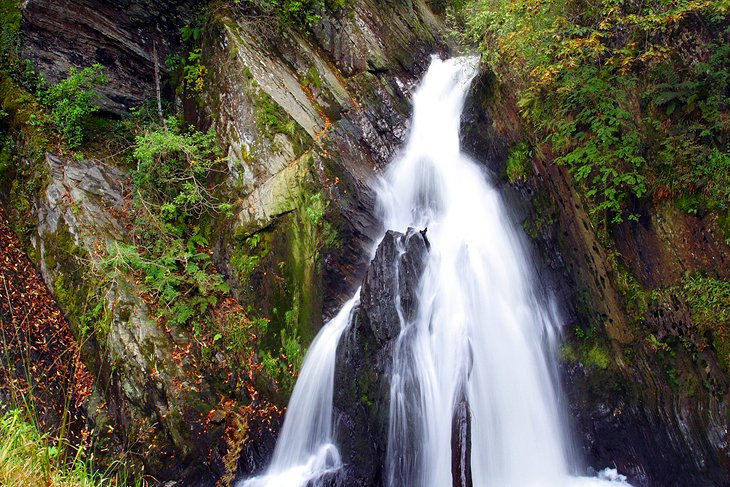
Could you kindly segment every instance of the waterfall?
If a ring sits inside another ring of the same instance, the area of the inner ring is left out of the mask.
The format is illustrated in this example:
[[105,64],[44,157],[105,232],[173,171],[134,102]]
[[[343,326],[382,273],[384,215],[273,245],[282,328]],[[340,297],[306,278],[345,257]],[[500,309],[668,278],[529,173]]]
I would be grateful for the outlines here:
[[272,461],[263,477],[250,479],[241,483],[242,487],[274,487],[303,486],[327,473],[336,471],[341,465],[340,455],[333,443],[332,432],[332,404],[336,351],[340,336],[349,323],[351,313],[358,301],[359,290],[343,307],[337,315],[323,327],[310,346],[289,403],[284,424],[278,438]]
[[[430,245],[426,270],[420,285],[418,314],[409,321],[401,316],[401,331],[394,348],[390,387],[389,430],[384,482],[390,487],[452,486],[452,424],[457,403],[467,403],[471,430],[470,463],[473,486],[514,487],[584,485],[624,484],[622,477],[608,470],[600,474],[606,479],[571,477],[573,467],[553,381],[559,324],[554,308],[537,293],[523,240],[510,221],[496,188],[489,182],[487,173],[460,151],[459,128],[464,99],[479,62],[475,57],[445,60],[434,59],[414,98],[414,113],[408,143],[377,184],[378,214],[385,228],[404,232],[408,227],[426,229]],[[299,487],[339,468],[342,463],[332,438],[332,391],[337,342],[357,301],[355,296],[332,321],[325,325],[311,347],[292,397],[271,466],[263,476],[242,482],[243,487]]]

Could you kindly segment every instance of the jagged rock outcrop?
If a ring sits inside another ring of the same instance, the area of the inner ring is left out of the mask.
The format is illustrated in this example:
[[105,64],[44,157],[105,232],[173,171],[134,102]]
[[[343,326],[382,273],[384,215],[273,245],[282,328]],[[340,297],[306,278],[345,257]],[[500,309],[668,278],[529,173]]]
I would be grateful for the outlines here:
[[428,242],[425,233],[410,228],[405,235],[390,230],[385,234],[366,273],[360,293],[360,303],[353,311],[350,327],[345,331],[338,346],[335,374],[334,399],[336,440],[345,466],[339,480],[349,486],[375,486],[384,484],[385,457],[387,448],[390,393],[390,370],[392,366],[395,343],[404,325],[400,322],[399,311],[407,324],[418,312],[416,293],[427,262]]
[[[240,210],[233,225],[222,228],[215,250],[217,263],[234,287],[237,296],[277,323],[283,323],[288,312],[290,330],[308,343],[319,328],[323,316],[332,316],[360,282],[374,238],[382,231],[374,215],[374,199],[370,184],[404,141],[410,109],[409,91],[429,65],[431,53],[446,50],[439,24],[424,2],[375,2],[355,1],[351,8],[324,17],[309,36],[233,9],[219,11],[213,16],[204,51],[210,55],[212,75],[206,98],[210,111],[210,122],[222,138],[228,141],[229,189]],[[236,264],[243,255],[258,259],[254,269]],[[325,225],[306,216],[324,212]],[[252,236],[264,243],[253,249],[246,242]]]
[[110,83],[100,90],[103,96],[99,102],[104,110],[121,114],[142,101],[153,97],[155,91],[153,54],[156,50],[159,70],[164,74],[167,70],[165,60],[167,56],[175,53],[180,47],[180,28],[193,20],[198,6],[203,5],[205,0],[161,1],[131,0],[29,0],[22,3],[23,22],[22,29],[26,46],[26,54],[49,81],[56,82],[67,76],[71,67],[82,68],[98,63],[106,67]]

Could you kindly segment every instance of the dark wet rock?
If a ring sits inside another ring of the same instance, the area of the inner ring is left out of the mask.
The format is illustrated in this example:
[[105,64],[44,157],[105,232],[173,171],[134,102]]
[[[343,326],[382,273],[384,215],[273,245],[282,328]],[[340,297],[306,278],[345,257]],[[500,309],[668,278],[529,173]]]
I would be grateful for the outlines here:
[[451,463],[452,467],[452,475],[453,487],[472,487],[473,483],[472,479],[471,464],[471,413],[470,408],[465,396],[465,391],[462,389],[455,404],[452,422],[452,459]]
[[401,328],[396,301],[399,296],[401,303],[408,303],[403,308],[404,316],[412,318],[417,312],[417,304],[413,297],[418,289],[421,276],[425,268],[429,242],[421,232],[409,228],[407,235],[391,231],[386,233],[367,271],[360,295],[360,303],[353,311],[352,323],[343,335],[338,346],[335,376],[335,394],[334,399],[336,440],[345,465],[343,474],[348,486],[369,486],[382,485],[384,472],[387,443],[390,378],[395,343]]
[[[366,314],[371,326],[371,330],[380,345],[384,345],[397,337],[401,329],[399,312],[403,314],[403,318],[407,322],[414,318],[417,308],[417,299],[416,295],[420,278],[424,265],[423,258],[427,250],[427,241],[424,235],[409,228],[409,233],[405,236],[392,231],[388,231],[379,246],[375,256],[368,269],[362,286],[360,307]],[[400,310],[396,305],[396,298],[400,298]]]
[[104,95],[100,103],[104,110],[123,114],[128,108],[154,96],[154,68],[153,45],[156,45],[159,67],[163,74],[166,70],[165,59],[167,55],[174,54],[180,45],[180,28],[192,20],[196,14],[196,7],[203,4],[204,0],[161,1],[132,0],[29,0],[22,3],[23,22],[22,29],[26,45],[26,54],[50,82],[56,82],[66,77],[70,67],[83,68],[98,63],[107,67],[110,83],[99,91]]

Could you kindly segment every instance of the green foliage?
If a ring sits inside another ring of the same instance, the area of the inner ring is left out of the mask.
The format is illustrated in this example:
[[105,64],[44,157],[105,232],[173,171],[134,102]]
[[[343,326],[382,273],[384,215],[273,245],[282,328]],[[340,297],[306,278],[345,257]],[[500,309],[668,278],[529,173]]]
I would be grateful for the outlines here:
[[4,187],[9,187],[11,179],[13,167],[15,164],[13,153],[13,141],[11,137],[4,136],[6,135],[1,133],[0,138],[0,185]]
[[184,48],[182,52],[174,55],[168,55],[165,59],[165,64],[170,73],[169,84],[175,88],[178,94],[194,100],[201,109],[205,103],[202,96],[206,86],[206,82],[209,72],[209,68],[205,63],[202,46],[207,16],[204,10],[200,10],[190,23],[180,28],[180,39]]
[[92,464],[86,457],[87,453],[83,447],[73,447],[65,438],[53,439],[48,435],[41,432],[31,419],[27,418],[22,411],[15,409],[6,412],[0,416],[0,485],[11,487],[40,486],[57,487],[89,487],[124,486],[126,482],[94,471]]
[[35,146],[34,142],[20,146],[13,139],[13,135],[9,133],[0,139],[3,147],[0,153],[0,182],[4,185],[0,191],[8,195],[9,210],[13,221],[13,228],[19,236],[28,237],[34,228],[33,219],[29,217],[32,210],[32,198],[47,184],[48,176],[46,165],[36,164],[43,155],[38,152],[45,147],[43,145]]
[[611,359],[608,352],[600,341],[597,327],[593,325],[588,328],[575,327],[573,331],[575,340],[570,343],[563,345],[561,352],[561,359],[573,362],[580,362],[587,366],[598,368],[604,370],[608,368],[611,362]]
[[730,281],[701,275],[684,277],[682,285],[682,290],[690,308],[693,318],[703,329],[711,332],[712,342],[720,362],[726,370],[730,370]]
[[688,195],[698,194],[705,198],[707,209],[727,214],[730,197],[730,124],[727,113],[728,107],[727,93],[730,88],[730,27],[717,36],[714,42],[707,44],[708,58],[688,68],[666,64],[652,73],[655,84],[648,87],[644,97],[652,109],[653,118],[651,122],[652,149],[656,151],[655,164],[658,185],[671,194]]
[[19,0],[0,0],[0,73],[8,76],[19,86],[23,87],[32,92],[36,91],[41,85],[42,79],[36,72],[32,63],[24,59],[21,54],[22,48],[22,39],[20,28],[22,17]]
[[77,148],[84,139],[83,123],[99,108],[94,104],[98,95],[96,89],[107,82],[103,66],[97,64],[81,70],[71,67],[68,77],[56,84],[49,86],[31,62],[22,58],[23,44],[20,29],[21,14],[18,2],[13,0],[1,0],[0,5],[0,72],[2,112],[14,129],[24,131],[32,144],[45,149],[48,142],[45,133],[55,131],[67,148],[72,149]]
[[586,363],[597,367],[601,369],[605,369],[609,366],[610,360],[608,354],[597,345],[595,345],[586,353]]
[[229,289],[220,274],[214,269],[201,221],[217,213],[230,211],[231,205],[220,201],[210,183],[217,166],[223,162],[213,131],[205,133],[181,126],[173,117],[162,127],[154,127],[137,137],[133,155],[138,164],[133,176],[136,217],[136,244],[109,243],[103,265],[109,270],[137,275],[147,295],[160,305],[159,311],[169,324],[188,325],[200,333],[209,311]]
[[[642,172],[646,163],[641,150],[641,142],[627,106],[629,102],[622,96],[625,92],[616,85],[632,82],[626,79],[604,79],[600,70],[588,65],[571,73],[566,92],[568,96],[560,102],[581,109],[564,114],[565,118],[558,117],[557,122],[549,119],[547,113],[539,115],[545,122],[540,126],[550,133],[547,137],[555,151],[561,155],[555,159],[557,163],[568,165],[576,181],[586,187],[586,194],[594,203],[591,210],[594,215],[608,213],[614,222],[621,221],[626,198],[630,196],[641,197],[646,193],[646,182]],[[550,109],[536,101],[533,107],[533,111]],[[614,91],[614,98],[605,97],[609,91]]]
[[323,220],[325,209],[325,204],[322,200],[320,192],[315,194],[310,196],[307,204],[304,209],[304,215],[307,220],[312,224],[316,226],[320,224]]
[[14,36],[20,29],[20,25],[22,18],[19,2],[18,0],[0,0],[0,15],[2,30],[1,46],[6,48],[13,43],[13,41],[7,42],[6,39]]
[[726,280],[702,275],[687,276],[683,281],[683,291],[693,312],[693,317],[698,323],[707,324],[717,324],[724,327],[730,323],[730,282]]
[[19,43],[20,39],[19,34],[22,17],[18,0],[0,0],[0,65],[6,69],[18,59]]
[[312,64],[308,69],[306,73],[302,82],[303,85],[320,89],[322,88],[322,82],[320,74],[316,66]]
[[131,273],[140,273],[145,291],[158,303],[162,305],[161,312],[169,324],[184,325],[199,316],[204,316],[208,310],[217,304],[220,295],[228,292],[229,288],[218,272],[212,272],[210,254],[194,246],[193,242],[208,244],[204,239],[189,238],[187,247],[181,247],[183,239],[170,239],[164,251],[150,255],[141,252],[137,246],[114,242],[108,245],[105,266],[111,270],[126,270]]
[[347,6],[351,0],[233,0],[233,4],[254,4],[266,14],[274,15],[283,25],[291,25],[298,27],[310,28],[319,21],[326,12],[341,9]]
[[100,109],[94,103],[98,96],[96,89],[109,81],[102,65],[96,64],[80,71],[74,68],[70,69],[68,77],[56,84],[51,86],[46,90],[40,91],[38,95],[41,102],[49,111],[49,119],[69,148],[73,149],[79,146],[83,140],[84,136],[82,125],[82,121],[91,114],[96,112]]
[[[652,196],[654,200],[683,194],[702,193],[712,200],[712,208],[726,213],[730,173],[730,120],[727,116],[727,91],[730,80],[729,31],[725,27],[729,9],[727,1],[677,0],[646,4],[602,0],[589,5],[575,0],[521,0],[510,2],[471,0],[460,12],[472,39],[480,42],[486,59],[498,76],[516,90],[521,112],[537,144],[548,143],[557,163],[566,165],[584,191],[593,218],[617,223],[632,215],[633,202]],[[707,27],[700,29],[695,19]]]
[[531,162],[530,162],[533,152],[527,143],[521,142],[510,150],[506,165],[506,174],[509,181],[513,183],[525,181],[527,177]]
[[665,352],[671,352],[671,347],[667,343],[658,339],[654,333],[648,335],[646,339],[649,344],[654,351],[658,351],[661,350]]
[[302,365],[304,354],[301,346],[299,337],[295,334],[290,334],[286,329],[282,329],[280,333],[281,343],[281,349],[278,357],[274,357],[267,351],[261,352],[261,362],[268,376],[277,383],[280,388],[288,392],[292,391],[295,384],[298,373]]
[[183,65],[183,75],[186,88],[196,94],[201,94],[205,86],[205,78],[208,73],[208,69],[202,61],[202,49],[198,48],[188,53],[186,61]]
[[134,185],[141,199],[155,211],[164,223],[168,232],[179,235],[180,229],[175,229],[175,224],[186,222],[192,218],[199,218],[207,212],[224,211],[230,207],[217,201],[208,185],[208,177],[223,160],[221,150],[216,144],[216,136],[214,131],[203,132],[182,127],[176,119],[171,117],[167,119],[166,127],[156,127],[137,137],[133,155],[137,162],[137,168],[134,172]]
[[282,108],[265,92],[261,91],[256,98],[256,102],[258,114],[257,119],[257,127],[269,140],[273,140],[274,134],[279,133],[291,136],[297,135],[298,127],[297,123],[288,115],[286,111]]
[[610,364],[610,358],[607,352],[601,348],[597,343],[590,346],[582,342],[578,346],[564,345],[561,349],[561,358],[566,361],[573,362],[579,362],[589,367],[593,367],[604,370],[608,368]]
[[252,345],[253,341],[267,333],[269,326],[269,320],[261,317],[252,319],[247,316],[236,316],[229,325],[223,328],[220,333],[214,336],[214,341],[223,340],[226,350],[230,352],[238,352],[247,357],[254,356],[255,351]]
[[303,208],[303,214],[304,218],[314,230],[316,233],[317,246],[316,251],[323,247],[337,247],[340,243],[336,232],[332,225],[324,219],[326,210],[329,205],[329,201],[324,201],[321,193],[315,193],[309,197]]
[[180,31],[182,41],[188,43],[197,42],[201,39],[202,33],[202,25],[197,24],[193,25],[187,25],[181,28]]
[[249,276],[260,263],[263,258],[267,255],[269,251],[268,246],[263,243],[263,237],[262,233],[256,233],[245,238],[242,243],[237,244],[231,259],[231,264],[237,271],[242,278]]

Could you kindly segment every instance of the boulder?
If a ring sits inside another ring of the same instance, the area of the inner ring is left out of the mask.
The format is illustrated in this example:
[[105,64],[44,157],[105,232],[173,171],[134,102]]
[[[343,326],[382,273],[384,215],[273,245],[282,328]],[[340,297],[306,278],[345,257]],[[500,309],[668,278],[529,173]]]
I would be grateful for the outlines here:
[[340,477],[345,479],[345,485],[365,487],[383,485],[388,437],[388,424],[390,397],[390,379],[395,343],[402,329],[397,302],[399,298],[403,315],[405,319],[414,318],[419,309],[415,296],[427,262],[428,242],[424,233],[410,228],[405,235],[392,231],[385,234],[367,270],[360,294],[360,304],[354,309],[350,326],[344,333],[338,346],[335,374],[334,399],[336,440],[345,466]]

